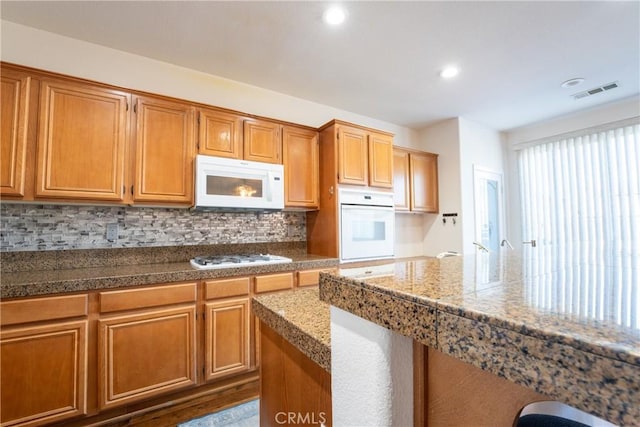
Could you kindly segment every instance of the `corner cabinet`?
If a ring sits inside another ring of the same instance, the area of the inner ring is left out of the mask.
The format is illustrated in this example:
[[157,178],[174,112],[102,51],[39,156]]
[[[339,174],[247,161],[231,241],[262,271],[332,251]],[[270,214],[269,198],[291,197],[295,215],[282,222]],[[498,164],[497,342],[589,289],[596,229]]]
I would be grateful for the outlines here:
[[31,84],[31,77],[26,74],[10,70],[2,70],[1,81],[1,120],[0,183],[0,192],[1,196],[20,197],[25,197],[25,186],[27,159],[27,143],[29,119],[30,115],[35,115],[38,111],[32,111],[35,107],[30,104]]
[[438,171],[436,154],[403,149],[394,148],[393,152],[394,158],[394,199],[396,212],[436,213],[439,211],[438,190]]
[[136,97],[134,110],[135,116],[135,178],[133,186],[133,202],[174,203],[188,205],[193,203],[193,161],[195,153],[195,108],[186,103],[173,102],[151,97]]
[[285,191],[285,208],[319,209],[319,148],[318,133],[314,131],[290,126],[284,126],[282,131],[283,137],[283,156]]
[[0,307],[1,319],[0,356],[2,379],[0,383],[1,414],[0,421],[2,425],[41,425],[65,420],[87,413],[87,381],[88,375],[87,360],[88,300],[86,294],[57,297],[47,297],[1,302]]
[[82,83],[42,79],[40,89],[40,113],[38,131],[38,144],[35,195],[41,198],[111,201],[124,201],[125,165],[125,158],[129,120],[128,108],[131,96],[127,93]]
[[101,292],[99,296],[100,302],[100,318],[98,322],[98,360],[99,408],[104,409],[114,407],[196,385],[196,355],[197,351],[196,332],[196,283],[183,283],[127,290]]

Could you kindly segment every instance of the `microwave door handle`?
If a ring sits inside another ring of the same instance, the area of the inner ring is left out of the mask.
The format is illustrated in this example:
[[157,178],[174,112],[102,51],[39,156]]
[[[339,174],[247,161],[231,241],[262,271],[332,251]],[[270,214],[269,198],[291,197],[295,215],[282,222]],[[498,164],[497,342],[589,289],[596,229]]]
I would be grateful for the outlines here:
[[272,182],[274,178],[272,171],[268,171],[267,174],[267,181],[266,185],[265,194],[267,201],[272,201]]

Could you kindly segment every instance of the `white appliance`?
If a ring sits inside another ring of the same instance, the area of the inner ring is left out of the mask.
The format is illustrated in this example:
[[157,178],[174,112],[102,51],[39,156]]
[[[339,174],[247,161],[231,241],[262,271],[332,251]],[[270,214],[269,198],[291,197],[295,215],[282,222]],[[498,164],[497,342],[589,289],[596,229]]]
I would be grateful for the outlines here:
[[196,155],[195,198],[195,207],[234,210],[250,209],[255,210],[282,210],[284,206],[284,178],[282,165],[225,158],[201,155]]
[[376,259],[392,258],[394,254],[394,231],[395,219],[393,199],[393,193],[368,191],[340,188],[338,201],[340,207],[339,222],[340,258],[341,262],[351,262]]
[[216,269],[240,267],[265,265],[269,264],[288,263],[292,262],[291,258],[276,255],[262,254],[247,254],[242,255],[224,255],[198,256],[190,260],[191,265],[197,269]]

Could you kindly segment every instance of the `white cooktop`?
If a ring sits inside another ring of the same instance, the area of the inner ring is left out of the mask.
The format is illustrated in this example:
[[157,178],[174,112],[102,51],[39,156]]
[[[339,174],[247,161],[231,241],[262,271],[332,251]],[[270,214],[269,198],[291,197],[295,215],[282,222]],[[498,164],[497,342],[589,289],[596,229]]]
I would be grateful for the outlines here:
[[254,266],[270,264],[285,263],[293,262],[291,258],[276,255],[262,254],[251,254],[247,255],[225,255],[203,256],[198,256],[189,261],[195,269],[217,269],[239,267]]

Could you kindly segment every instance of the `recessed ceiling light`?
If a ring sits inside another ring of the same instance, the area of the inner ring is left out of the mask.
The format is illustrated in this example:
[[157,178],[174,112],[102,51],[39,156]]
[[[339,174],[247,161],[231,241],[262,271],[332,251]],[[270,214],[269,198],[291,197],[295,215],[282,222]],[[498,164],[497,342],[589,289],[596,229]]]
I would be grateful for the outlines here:
[[342,7],[338,6],[332,6],[326,10],[323,15],[324,20],[327,24],[335,26],[343,23],[346,17],[346,13]]
[[584,82],[585,79],[583,78],[573,78],[562,83],[561,86],[563,88],[568,88],[573,87],[579,85]]
[[459,70],[457,67],[453,66],[447,66],[441,71],[440,75],[442,78],[449,79],[454,77],[459,74]]

